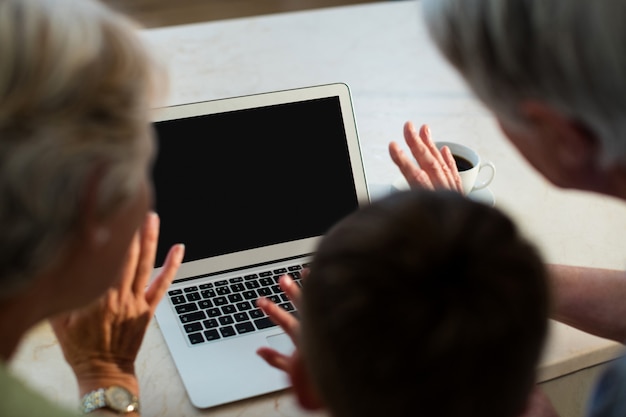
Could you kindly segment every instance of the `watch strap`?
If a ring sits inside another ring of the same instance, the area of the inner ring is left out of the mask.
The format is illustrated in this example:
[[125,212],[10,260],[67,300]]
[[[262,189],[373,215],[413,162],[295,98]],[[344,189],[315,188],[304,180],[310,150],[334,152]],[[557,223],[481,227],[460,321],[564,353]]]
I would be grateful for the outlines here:
[[84,396],[81,401],[81,413],[85,414],[89,413],[97,409],[107,406],[104,394],[105,388],[99,388],[99,389],[92,391]]

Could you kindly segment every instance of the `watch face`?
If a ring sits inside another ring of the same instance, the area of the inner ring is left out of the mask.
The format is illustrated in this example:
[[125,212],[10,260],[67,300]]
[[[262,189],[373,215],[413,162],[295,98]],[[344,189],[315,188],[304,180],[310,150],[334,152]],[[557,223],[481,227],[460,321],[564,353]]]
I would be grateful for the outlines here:
[[106,402],[108,406],[116,411],[121,412],[129,412],[136,411],[138,407],[137,400],[130,392],[123,388],[114,386],[108,388],[105,392],[105,396]]

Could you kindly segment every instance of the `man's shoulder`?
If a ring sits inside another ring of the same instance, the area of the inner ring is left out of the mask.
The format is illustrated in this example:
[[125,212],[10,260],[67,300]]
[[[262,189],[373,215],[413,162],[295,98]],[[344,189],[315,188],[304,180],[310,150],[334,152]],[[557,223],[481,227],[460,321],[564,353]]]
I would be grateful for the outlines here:
[[589,412],[587,414],[588,417],[622,417],[626,416],[626,402],[624,398],[624,393],[626,393],[626,356],[625,354],[608,365],[601,375],[596,384],[590,400]]

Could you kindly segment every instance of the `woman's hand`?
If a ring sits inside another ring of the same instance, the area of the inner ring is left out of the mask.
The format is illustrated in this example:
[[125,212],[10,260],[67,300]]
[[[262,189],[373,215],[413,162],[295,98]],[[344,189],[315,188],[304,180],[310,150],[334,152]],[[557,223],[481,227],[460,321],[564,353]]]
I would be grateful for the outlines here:
[[159,302],[169,287],[181,263],[184,253],[184,246],[179,244],[171,248],[161,272],[148,287],[148,282],[153,270],[159,230],[159,217],[154,213],[148,213],[142,228],[134,237],[127,253],[127,258],[121,278],[117,286],[111,288],[99,299],[84,308],[62,314],[54,318],[51,323],[62,348],[65,358],[76,375],[82,395],[94,389],[115,385],[121,385],[138,394],[138,385],[134,370],[134,363],[149,323]]
[[[294,358],[298,353],[298,337],[300,326],[298,319],[288,312],[271,301],[262,297],[257,300],[257,306],[267,314],[271,320],[280,326],[291,339],[295,347],[295,350],[292,355],[285,355],[269,347],[262,347],[257,350],[257,354],[263,358],[268,364],[291,375],[293,371],[294,362]],[[300,288],[289,275],[284,275],[280,277],[279,284],[281,288],[288,296],[296,308],[298,308],[300,299]],[[303,280],[307,276],[308,270],[302,270]]]
[[400,148],[396,142],[390,142],[389,149],[392,160],[398,167],[411,188],[417,188],[434,189],[441,188],[454,190],[462,193],[462,183],[453,157],[448,147],[443,146],[440,152],[432,140],[430,130],[427,125],[422,125],[418,134],[412,122],[406,122],[404,126],[404,137],[414,159],[409,158]]

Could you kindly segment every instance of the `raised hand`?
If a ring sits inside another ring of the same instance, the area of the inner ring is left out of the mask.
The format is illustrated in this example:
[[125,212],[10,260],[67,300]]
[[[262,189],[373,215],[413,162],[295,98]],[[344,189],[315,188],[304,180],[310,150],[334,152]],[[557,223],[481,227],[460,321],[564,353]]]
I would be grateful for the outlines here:
[[138,388],[134,368],[134,363],[149,323],[154,314],[156,308],[172,281],[184,255],[184,245],[176,245],[171,248],[161,272],[148,287],[148,282],[153,270],[159,230],[159,218],[155,213],[149,213],[140,232],[136,234],[130,245],[121,279],[116,286],[109,289],[101,298],[84,308],[62,314],[54,318],[51,323],[59,341],[66,359],[76,375],[82,394],[96,388],[117,384],[137,392]]
[[414,159],[408,157],[396,142],[391,142],[389,146],[389,152],[393,161],[398,167],[411,188],[417,188],[434,189],[441,188],[454,190],[462,193],[462,185],[454,159],[449,149],[445,146],[438,150],[431,137],[431,133],[428,125],[422,125],[418,134],[412,122],[406,122],[404,126],[404,137]]

